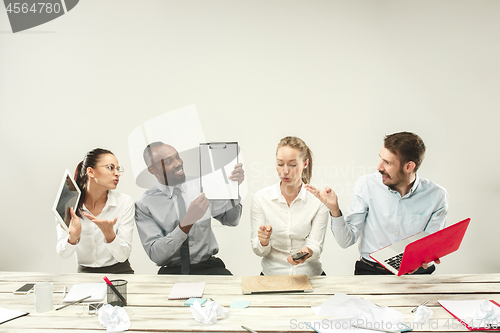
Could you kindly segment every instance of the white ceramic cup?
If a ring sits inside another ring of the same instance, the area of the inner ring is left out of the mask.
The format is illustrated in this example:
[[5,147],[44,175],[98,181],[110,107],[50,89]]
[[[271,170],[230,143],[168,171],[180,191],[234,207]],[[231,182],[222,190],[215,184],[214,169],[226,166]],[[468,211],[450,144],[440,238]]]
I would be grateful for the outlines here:
[[35,309],[37,313],[49,311],[53,309],[53,282],[40,282],[35,284],[34,289],[30,290],[27,294],[27,298],[30,299],[29,296],[32,293],[34,293],[34,297]]

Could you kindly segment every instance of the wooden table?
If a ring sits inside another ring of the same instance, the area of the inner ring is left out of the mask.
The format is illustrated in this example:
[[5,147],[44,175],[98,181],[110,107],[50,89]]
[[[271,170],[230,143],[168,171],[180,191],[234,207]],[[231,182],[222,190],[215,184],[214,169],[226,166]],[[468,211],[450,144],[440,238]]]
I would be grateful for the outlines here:
[[[413,329],[418,332],[438,332],[468,331],[458,323],[436,302],[440,300],[490,299],[500,302],[500,274],[482,274],[480,275],[455,275],[409,276],[398,277],[394,276],[326,276],[310,277],[314,289],[313,293],[283,293],[275,294],[243,295],[241,291],[241,277],[208,276],[108,275],[110,279],[125,278],[128,282],[128,306],[124,308],[127,312],[131,321],[130,332],[158,331],[175,332],[195,331],[212,332],[245,332],[240,325],[249,327],[259,332],[282,332],[297,331],[312,332],[312,330],[297,327],[299,322],[323,319],[314,314],[310,306],[318,306],[337,292],[353,295],[367,299],[381,306],[388,306],[405,314],[405,322],[413,323],[414,317],[410,310],[427,300],[434,313],[433,324]],[[0,272],[0,307],[29,312],[32,314],[0,325],[0,331],[39,332],[68,332],[78,330],[92,332],[105,330],[96,317],[82,312],[83,305],[73,305],[59,311],[51,311],[43,313],[35,313],[33,304],[23,295],[15,295],[11,293],[26,282],[52,281],[54,285],[54,306],[61,304],[63,289],[78,283],[102,283],[103,274],[62,274],[15,272]],[[204,297],[214,299],[229,310],[231,317],[218,321],[212,325],[200,324],[194,320],[189,307],[183,305],[184,300],[167,300],[168,296],[175,282],[202,282],[207,282]],[[228,308],[236,300],[250,300],[250,307],[245,309]]]

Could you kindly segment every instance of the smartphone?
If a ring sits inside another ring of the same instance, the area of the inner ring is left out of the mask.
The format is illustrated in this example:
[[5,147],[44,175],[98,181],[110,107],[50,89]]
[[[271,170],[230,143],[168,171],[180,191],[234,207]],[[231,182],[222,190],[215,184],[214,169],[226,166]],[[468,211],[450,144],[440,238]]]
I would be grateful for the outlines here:
[[15,291],[14,290],[14,294],[20,295],[25,294],[27,294],[30,290],[34,288],[35,283],[27,283],[21,287]]
[[307,256],[310,253],[304,252],[306,253],[302,252],[298,252],[292,255],[292,257],[293,260],[299,260]]

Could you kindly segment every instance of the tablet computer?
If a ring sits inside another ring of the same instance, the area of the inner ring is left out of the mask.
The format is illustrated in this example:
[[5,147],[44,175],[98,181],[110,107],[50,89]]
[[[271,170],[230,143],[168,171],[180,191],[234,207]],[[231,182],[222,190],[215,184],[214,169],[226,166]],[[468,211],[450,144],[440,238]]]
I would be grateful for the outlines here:
[[58,192],[56,198],[54,205],[52,209],[56,217],[62,228],[68,232],[70,227],[71,219],[70,209],[72,206],[75,211],[81,195],[81,191],[67,169],[66,169]]

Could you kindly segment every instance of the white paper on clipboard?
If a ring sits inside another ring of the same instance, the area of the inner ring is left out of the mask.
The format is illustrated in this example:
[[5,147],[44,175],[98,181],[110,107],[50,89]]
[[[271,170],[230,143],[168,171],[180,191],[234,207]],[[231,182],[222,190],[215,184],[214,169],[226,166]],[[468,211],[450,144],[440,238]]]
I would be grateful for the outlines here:
[[233,181],[228,178],[238,162],[238,142],[215,142],[213,143],[200,143],[199,147],[200,155],[200,181],[201,191],[205,193],[206,197],[210,200],[219,200],[238,199],[239,192],[238,181]]

